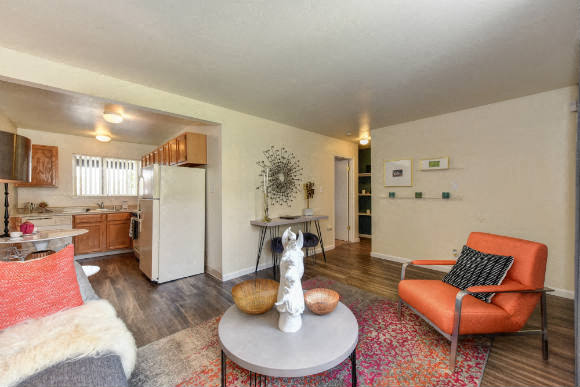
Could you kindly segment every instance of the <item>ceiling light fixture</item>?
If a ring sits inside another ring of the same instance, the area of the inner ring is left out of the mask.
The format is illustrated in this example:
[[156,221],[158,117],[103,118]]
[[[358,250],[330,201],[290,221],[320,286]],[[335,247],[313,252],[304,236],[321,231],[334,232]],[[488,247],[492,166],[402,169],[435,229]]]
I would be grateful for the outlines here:
[[111,141],[111,137],[107,135],[96,135],[96,138],[98,141],[106,143]]
[[369,139],[367,138],[364,138],[360,139],[359,143],[362,145],[367,145],[369,143]]
[[113,105],[106,105],[104,109],[103,116],[104,120],[108,122],[117,124],[122,122],[123,120],[123,116],[121,112],[120,113],[120,108]]

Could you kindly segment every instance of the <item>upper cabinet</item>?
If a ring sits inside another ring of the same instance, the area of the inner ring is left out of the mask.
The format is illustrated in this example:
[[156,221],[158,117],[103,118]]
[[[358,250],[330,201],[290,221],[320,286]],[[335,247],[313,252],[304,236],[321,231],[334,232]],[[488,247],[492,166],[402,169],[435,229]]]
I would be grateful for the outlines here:
[[163,165],[192,166],[207,165],[207,139],[206,135],[196,133],[186,132],[164,144],[154,151],[159,156],[155,157],[149,157],[145,154],[142,159],[142,165],[147,166],[156,163]]
[[52,146],[38,145],[32,144],[31,161],[31,182],[27,183],[18,183],[19,187],[58,187],[58,146]]

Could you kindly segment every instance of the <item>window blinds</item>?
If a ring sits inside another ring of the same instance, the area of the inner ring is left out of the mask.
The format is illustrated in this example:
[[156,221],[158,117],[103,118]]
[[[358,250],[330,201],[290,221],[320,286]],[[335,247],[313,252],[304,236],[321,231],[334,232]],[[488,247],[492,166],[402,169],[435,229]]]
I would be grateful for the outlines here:
[[138,177],[139,161],[133,160],[110,158],[105,158],[83,155],[73,155],[73,170],[74,192],[76,196],[137,196]]

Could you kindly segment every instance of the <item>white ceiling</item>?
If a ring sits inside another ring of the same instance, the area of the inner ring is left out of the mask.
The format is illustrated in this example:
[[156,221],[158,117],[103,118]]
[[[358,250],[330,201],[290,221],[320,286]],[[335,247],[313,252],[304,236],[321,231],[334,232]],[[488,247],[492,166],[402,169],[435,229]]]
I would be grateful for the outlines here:
[[261,1],[192,0],[60,1],[33,0],[21,1],[0,0],[0,45],[47,58],[326,134],[344,138],[344,132],[373,128],[571,85],[577,81],[578,61],[578,0],[325,0]]
[[4,115],[18,127],[23,128],[90,137],[100,134],[109,134],[113,140],[143,144],[160,145],[166,140],[194,126],[204,125],[205,123],[134,107],[129,105],[114,105],[122,108],[124,121],[118,124],[110,124],[103,120],[102,116],[106,101],[97,98],[74,94],[64,93],[0,81],[0,113]]

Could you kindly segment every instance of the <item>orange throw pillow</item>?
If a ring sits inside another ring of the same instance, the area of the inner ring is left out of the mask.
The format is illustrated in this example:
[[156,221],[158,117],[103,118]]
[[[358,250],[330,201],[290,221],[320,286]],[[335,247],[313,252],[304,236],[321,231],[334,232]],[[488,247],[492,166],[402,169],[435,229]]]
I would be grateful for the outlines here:
[[28,319],[35,319],[50,315],[62,310],[82,305],[83,301],[81,296],[74,265],[74,246],[70,245],[60,251],[45,257],[23,262],[0,262],[0,330]]

